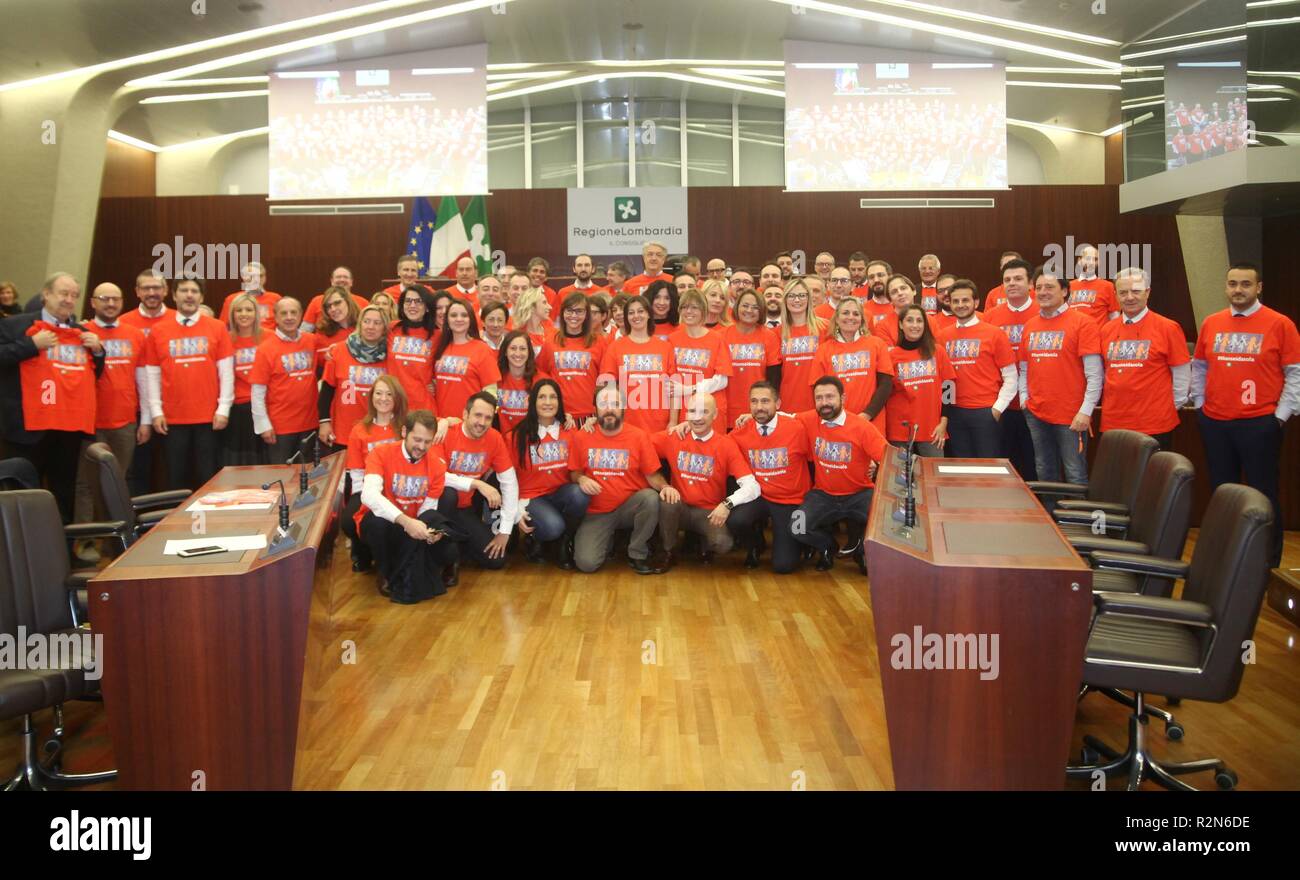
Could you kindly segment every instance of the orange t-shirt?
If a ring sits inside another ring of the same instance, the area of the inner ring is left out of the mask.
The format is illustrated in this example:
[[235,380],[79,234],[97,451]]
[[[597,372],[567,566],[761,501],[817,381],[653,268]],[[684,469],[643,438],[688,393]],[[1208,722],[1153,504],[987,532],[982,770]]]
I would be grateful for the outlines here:
[[[823,341],[817,356],[814,381],[822,375],[835,375],[844,383],[844,408],[855,414],[863,414],[878,386],[877,373],[893,374],[891,351],[877,336],[860,336],[851,342],[843,342],[833,337]],[[883,407],[874,420],[877,428],[883,430],[885,426],[885,411]]]
[[1120,311],[1115,288],[1112,282],[1103,278],[1095,278],[1088,280],[1075,279],[1070,281],[1070,290],[1068,300],[1070,310],[1079,310],[1092,319],[1099,328],[1110,320],[1110,315]]
[[[500,433],[507,435],[527,416],[531,384],[525,379],[507,372],[498,383],[498,391],[497,395],[498,405],[497,415]],[[534,381],[545,377],[539,373],[534,376]]]
[[199,424],[212,421],[218,407],[219,385],[218,361],[233,357],[234,350],[227,328],[215,319],[200,314],[189,327],[182,326],[173,314],[170,320],[155,324],[146,344],[146,365],[159,367],[161,371],[161,397],[164,416],[169,424]]
[[[1020,352],[1024,326],[1029,319],[1038,315],[1038,306],[1031,298],[1023,311],[1013,311],[1005,301],[999,306],[987,310],[984,317],[985,321],[1002,329],[1006,335],[1012,348],[1013,355],[1018,363],[1020,359]],[[1013,398],[1008,410],[1021,410],[1018,392]]]
[[660,458],[668,461],[672,485],[681,495],[681,503],[693,507],[711,510],[721,503],[727,495],[726,488],[728,476],[735,478],[751,475],[751,471],[740,449],[730,437],[712,429],[708,440],[700,440],[690,431],[683,439],[666,432],[654,435],[653,441]]
[[[729,384],[733,372],[729,348],[721,332],[708,330],[701,337],[692,337],[686,328],[682,327],[671,335],[669,342],[673,347],[676,371],[684,384],[694,385],[718,375],[727,376]],[[721,427],[729,424],[727,398],[724,390],[714,394],[717,411],[716,420]]]
[[345,442],[350,435],[353,425],[365,416],[368,409],[368,400],[375,381],[378,377],[387,373],[387,360],[369,364],[362,364],[352,357],[344,340],[332,346],[332,359],[326,361],[322,378],[324,382],[336,388],[331,408],[330,416],[336,443]]
[[868,332],[874,331],[875,325],[897,314],[891,302],[880,303],[868,296],[862,303],[864,318]]
[[93,435],[95,431],[96,409],[96,379],[92,354],[80,341],[84,328],[51,325],[43,320],[37,320],[25,332],[29,337],[45,330],[53,331],[58,337],[56,344],[22,361],[19,367],[24,428],[32,432],[48,430],[67,431]]
[[317,344],[317,366],[322,368],[326,361],[326,352],[336,344],[344,342],[352,332],[354,328],[339,328],[331,336],[326,336],[320,333],[314,333]]
[[173,310],[163,305],[161,315],[151,317],[143,314],[138,307],[122,314],[119,318],[119,323],[139,329],[147,337],[154,326],[170,316],[174,319]]
[[954,324],[938,333],[938,340],[943,346],[955,373],[955,405],[962,408],[990,408],[995,404],[1002,385],[1001,368],[1016,365],[1016,355],[1006,334],[1001,328],[983,319],[965,327]]
[[519,498],[530,499],[550,494],[570,481],[569,459],[576,432],[559,426],[558,437],[553,438],[548,435],[544,440],[535,436],[530,438],[528,444],[528,462],[521,462],[518,455],[517,438],[513,433],[504,437],[513,462],[519,485]]
[[[320,321],[323,315],[323,304],[324,294],[318,294],[310,300],[302,317],[302,322],[314,325]],[[369,299],[354,293],[350,293],[351,298],[357,305],[359,309],[363,309],[369,305]]]
[[144,367],[144,348],[147,336],[139,328],[126,324],[120,319],[113,329],[105,328],[92,321],[86,323],[86,329],[97,334],[102,341],[105,351],[105,365],[96,385],[96,406],[95,429],[111,430],[138,421],[140,414],[139,394],[136,379],[136,369]]
[[438,359],[434,368],[436,384],[435,401],[438,415],[442,417],[462,417],[469,397],[489,386],[497,384],[501,380],[496,353],[487,344],[476,338],[470,338],[465,343],[450,343]]
[[642,294],[649,285],[656,281],[661,281],[672,282],[674,278],[666,273],[662,273],[652,276],[642,273],[627,279],[622,286],[622,292],[631,295],[637,295]]
[[[404,515],[414,518],[427,499],[438,500],[444,488],[447,468],[441,447],[432,446],[418,462],[412,463],[407,459],[403,444],[399,442],[381,445],[366,455],[365,470],[367,475],[376,474],[382,476],[384,497],[398,507]],[[364,504],[358,509],[354,520],[358,528],[368,508]]]
[[616,509],[636,492],[649,487],[646,477],[660,471],[659,456],[649,434],[626,421],[614,436],[606,436],[600,429],[593,432],[575,431],[570,447],[569,470],[581,472],[600,483],[603,491],[590,497],[588,514],[608,513]]
[[232,342],[233,346],[235,383],[234,388],[235,393],[234,404],[248,403],[251,399],[251,386],[249,378],[254,362],[259,342],[252,337],[241,337],[235,338]]
[[918,442],[929,442],[942,415],[942,384],[956,377],[943,345],[936,345],[932,358],[922,358],[919,349],[913,350],[896,347],[891,350],[895,375],[891,394],[886,406],[887,438],[892,442],[904,442],[909,439],[911,428],[902,424],[904,420],[916,425]]
[[658,338],[666,341],[670,339],[674,333],[676,333],[680,325],[665,323],[659,323],[654,326],[652,333]]
[[754,383],[765,379],[767,368],[781,363],[780,337],[769,328],[760,325],[753,331],[747,334],[737,325],[730,325],[720,329],[722,339],[728,348],[732,369],[732,375],[725,390],[727,418],[726,427],[732,429],[739,414],[749,413],[749,393]]
[[314,430],[318,424],[317,398],[318,390],[315,378],[315,365],[317,344],[315,335],[301,332],[297,341],[287,342],[272,331],[256,350],[256,355],[248,377],[249,384],[266,386],[266,410],[273,429],[278,435]]
[[585,288],[579,288],[574,285],[569,285],[558,290],[556,294],[557,305],[562,305],[564,300],[572,293],[582,293],[588,296],[594,295],[598,293],[608,293],[607,288],[592,284]]
[[1036,417],[1049,424],[1068,425],[1079,411],[1087,388],[1082,359],[1088,354],[1101,355],[1100,333],[1096,324],[1085,313],[1069,308],[1051,319],[1038,315],[1026,321],[1019,360],[1028,364],[1027,384],[1029,395],[1028,408]]
[[804,425],[794,416],[778,413],[769,425],[770,430],[765,436],[756,421],[751,420],[730,435],[747,459],[749,465],[759,484],[763,498],[776,504],[802,504],[811,485],[808,463],[811,453],[811,448]]
[[932,286],[922,286],[918,292],[918,301],[924,311],[929,315],[933,316],[939,312],[939,303],[937,293],[937,288]]
[[828,301],[814,307],[814,314],[825,323],[829,328],[829,324],[835,314],[836,306]]
[[809,325],[790,326],[790,337],[781,339],[782,370],[780,394],[782,410],[789,412],[798,412],[813,408],[812,385],[819,376],[815,371],[817,367],[817,354],[822,340],[819,334],[812,332]]
[[1007,302],[1003,285],[1000,284],[995,287],[990,289],[985,296],[983,307],[986,312]]
[[[447,472],[476,479],[491,471],[499,474],[512,468],[513,463],[501,433],[489,427],[484,435],[475,441],[467,436],[462,425],[456,425],[449,430],[443,444],[447,463]],[[474,491],[458,491],[458,508],[470,507]]]
[[428,390],[433,381],[433,363],[432,358],[434,342],[423,328],[406,331],[401,331],[399,322],[393,322],[388,337],[388,364],[390,372],[401,384],[408,400],[408,411],[423,409],[434,411],[434,395]]
[[600,373],[610,375],[624,392],[627,401],[625,418],[628,424],[649,432],[657,432],[666,429],[670,420],[669,389],[665,380],[678,371],[674,361],[672,344],[654,335],[644,342],[637,342],[626,336],[613,341],[606,349],[601,361]]
[[1233,317],[1230,308],[1213,314],[1203,322],[1194,357],[1207,362],[1203,411],[1208,417],[1220,420],[1251,418],[1274,414],[1284,386],[1284,366],[1300,363],[1300,340],[1296,326],[1290,319],[1263,305],[1255,313],[1246,317]]
[[[348,436],[345,463],[347,470],[364,469],[367,457],[377,447],[401,442],[401,438],[396,431],[393,424],[384,425],[372,424],[367,428],[363,420],[359,420],[353,426]],[[361,486],[357,485],[353,487],[353,492],[360,492]]]
[[[282,298],[281,294],[269,291],[264,291],[255,297],[258,304],[259,319],[263,329],[274,330],[276,326],[274,314],[275,304]],[[219,317],[220,322],[225,326],[229,327],[229,312],[234,299],[243,293],[243,291],[237,291],[228,295],[223,302]]]
[[849,495],[874,486],[869,470],[871,462],[880,462],[886,452],[887,445],[883,436],[865,416],[844,412],[844,425],[827,427],[815,411],[805,411],[796,416],[807,433],[814,463],[816,488],[832,495]]
[[598,335],[589,349],[584,345],[584,337],[564,337],[563,348],[557,348],[553,336],[547,339],[537,360],[538,369],[556,380],[560,387],[565,412],[578,420],[595,413],[594,396],[602,359],[610,341],[608,337]]
[[1100,330],[1105,367],[1100,430],[1127,429],[1154,435],[1174,430],[1180,422],[1173,400],[1173,385],[1171,367],[1188,363],[1190,358],[1184,333],[1178,323],[1148,310],[1139,322],[1130,325],[1122,316],[1109,322]]

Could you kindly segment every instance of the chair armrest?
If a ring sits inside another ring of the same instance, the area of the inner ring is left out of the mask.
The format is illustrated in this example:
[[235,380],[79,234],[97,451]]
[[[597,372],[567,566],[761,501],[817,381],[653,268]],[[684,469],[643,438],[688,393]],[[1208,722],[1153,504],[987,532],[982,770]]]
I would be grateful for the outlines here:
[[[1072,524],[1092,527],[1097,520],[1095,512],[1075,509],[1065,510],[1058,509],[1052,512],[1054,519],[1061,524]],[[1104,513],[1100,521],[1106,533],[1115,532],[1126,533],[1131,524],[1131,518],[1125,515]]]
[[74,625],[80,626],[88,620],[88,585],[91,579],[100,573],[98,569],[74,571],[68,575],[65,582],[68,592],[69,603]]
[[1204,627],[1212,626],[1214,622],[1212,609],[1204,603],[1135,594],[1102,592],[1095,595],[1095,603],[1100,614],[1115,614],[1138,617],[1143,619],[1187,624]]
[[189,497],[193,493],[184,489],[145,494],[131,497],[131,502],[136,511],[147,510],[165,506],[174,507]]
[[1103,551],[1092,551],[1090,555],[1094,567],[1103,570],[1121,571],[1139,575],[1150,575],[1174,580],[1185,577],[1191,565],[1180,560],[1172,560],[1153,556]]
[[124,521],[77,523],[64,526],[65,537],[69,539],[86,539],[112,537],[119,538],[124,535],[127,527]]
[[1096,501],[1084,498],[1076,499],[1062,499],[1057,502],[1057,511],[1066,510],[1085,510],[1089,512],[1099,510],[1104,512],[1108,515],[1128,515],[1130,511],[1127,505],[1119,502]]
[[173,512],[174,508],[166,510],[145,512],[138,515],[136,522],[136,530],[137,534],[142,534],[151,528]]
[[1041,481],[1028,481],[1027,486],[1037,494],[1068,495],[1081,498],[1085,496],[1088,489],[1088,485],[1061,482]]
[[1149,546],[1140,542],[1102,536],[1066,536],[1074,549],[1082,554],[1086,554],[1096,550],[1114,554],[1129,554],[1147,556],[1150,552]]

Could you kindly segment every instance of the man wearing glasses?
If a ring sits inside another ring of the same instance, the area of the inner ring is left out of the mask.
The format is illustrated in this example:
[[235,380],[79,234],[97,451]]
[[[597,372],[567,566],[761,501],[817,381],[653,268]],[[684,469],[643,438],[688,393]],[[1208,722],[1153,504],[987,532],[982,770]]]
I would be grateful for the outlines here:
[[821,252],[816,257],[814,263],[815,272],[824,282],[828,282],[830,275],[836,264],[834,256],[828,252]]
[[938,311],[930,319],[932,330],[935,334],[942,330],[955,325],[957,320],[950,307],[950,293],[957,279],[953,274],[943,274],[937,279],[935,291],[938,302]]
[[828,286],[829,296],[829,303],[832,315],[842,300],[853,296],[853,283],[849,269],[842,267],[836,267],[831,273]]
[[753,289],[755,286],[754,280],[751,274],[742,270],[738,270],[732,273],[728,290],[729,304],[733,306],[737,297],[746,289]]
[[722,281],[726,281],[726,262],[719,258],[715,258],[708,261],[706,268],[707,275],[712,279]]

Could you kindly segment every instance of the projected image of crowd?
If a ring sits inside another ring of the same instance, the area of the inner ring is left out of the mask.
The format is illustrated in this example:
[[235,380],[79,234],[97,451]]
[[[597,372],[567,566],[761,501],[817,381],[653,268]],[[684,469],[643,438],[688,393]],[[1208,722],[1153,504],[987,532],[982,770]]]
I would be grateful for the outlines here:
[[787,179],[793,189],[872,189],[995,188],[1007,186],[1004,106],[916,96],[899,96],[875,101],[846,101],[788,110],[786,123]]
[[1208,100],[1207,105],[1194,101],[1189,109],[1187,102],[1169,100],[1166,107],[1166,132],[1168,136],[1166,145],[1167,167],[1173,169],[1247,147],[1249,137],[1249,125],[1246,102],[1240,96],[1228,101]]
[[325,105],[312,112],[272,118],[270,126],[270,193],[273,198],[341,197],[374,194],[471,193],[486,192],[486,111],[481,107],[445,111],[422,103],[379,103]]

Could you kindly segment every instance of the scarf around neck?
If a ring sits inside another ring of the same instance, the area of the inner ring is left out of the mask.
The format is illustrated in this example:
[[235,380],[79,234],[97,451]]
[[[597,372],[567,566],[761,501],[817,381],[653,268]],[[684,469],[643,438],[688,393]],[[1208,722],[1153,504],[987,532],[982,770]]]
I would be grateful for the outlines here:
[[359,326],[347,337],[346,342],[349,353],[360,364],[371,364],[386,360],[387,350],[386,338],[373,345],[364,342],[360,334]]

